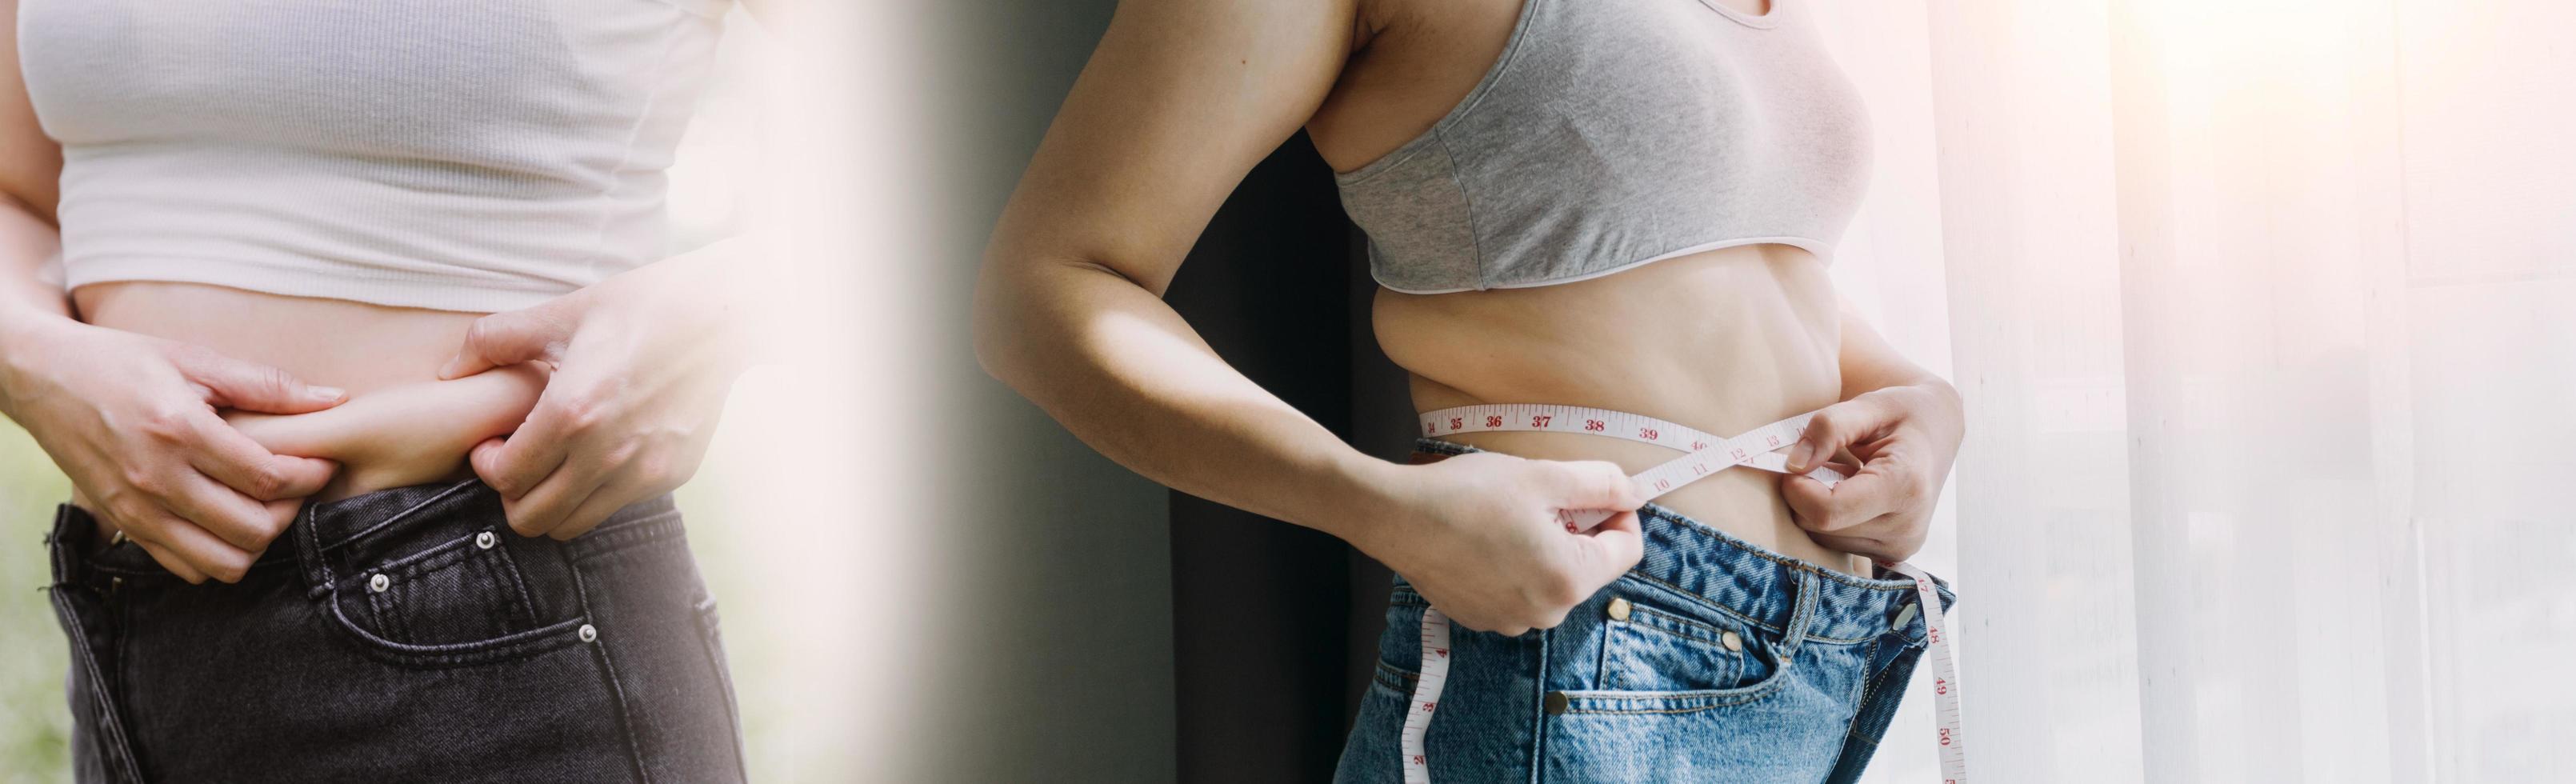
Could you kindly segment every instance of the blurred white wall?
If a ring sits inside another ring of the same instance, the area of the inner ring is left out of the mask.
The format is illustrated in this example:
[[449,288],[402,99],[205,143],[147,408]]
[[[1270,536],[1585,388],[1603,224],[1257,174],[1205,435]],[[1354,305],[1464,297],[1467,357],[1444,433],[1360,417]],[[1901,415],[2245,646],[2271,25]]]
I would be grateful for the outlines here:
[[[2576,154],[2562,142],[2576,52],[2559,41],[2576,8],[2546,1],[2360,4],[2322,0],[2027,0],[1967,4],[1832,4],[1828,38],[1871,100],[1879,138],[1879,178],[1835,273],[1851,297],[1919,361],[1949,369],[1970,403],[1971,433],[1946,514],[1923,561],[1959,576],[1969,747],[1980,781],[2528,781],[2554,778],[2557,742],[2576,735],[2576,681],[2549,676],[2576,631],[2576,598],[2550,589],[2553,567],[2576,553],[2576,515],[2555,482],[2576,467],[2564,447],[2576,417],[2561,401],[2576,371]],[[1932,767],[1919,690],[1871,773],[1875,780],[1925,780]]]

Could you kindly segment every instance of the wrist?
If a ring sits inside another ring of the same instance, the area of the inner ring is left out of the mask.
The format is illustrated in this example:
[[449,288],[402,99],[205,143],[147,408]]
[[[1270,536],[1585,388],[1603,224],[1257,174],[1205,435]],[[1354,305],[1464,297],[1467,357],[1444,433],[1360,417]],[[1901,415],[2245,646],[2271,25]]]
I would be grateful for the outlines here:
[[1336,481],[1328,485],[1340,490],[1321,495],[1325,506],[1310,526],[1341,539],[1365,553],[1384,561],[1379,552],[1382,543],[1405,519],[1389,512],[1406,508],[1407,489],[1413,484],[1412,475],[1420,466],[1391,462],[1349,449],[1348,455],[1335,466]]
[[43,354],[38,348],[63,339],[68,332],[86,326],[66,316],[15,309],[0,309],[0,382],[16,377],[30,368],[30,363]]

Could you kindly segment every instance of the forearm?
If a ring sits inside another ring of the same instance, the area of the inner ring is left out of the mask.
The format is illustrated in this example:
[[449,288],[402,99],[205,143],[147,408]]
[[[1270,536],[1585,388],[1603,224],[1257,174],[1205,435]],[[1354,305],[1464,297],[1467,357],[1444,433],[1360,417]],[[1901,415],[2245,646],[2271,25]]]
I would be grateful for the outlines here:
[[0,194],[0,330],[12,330],[49,319],[67,318],[72,314],[68,299],[59,281],[46,278],[45,267],[58,253],[59,236],[55,227],[16,199]]
[[58,281],[46,280],[42,268],[55,255],[59,240],[53,227],[16,201],[0,193],[0,411],[14,420],[19,416],[18,396],[24,391],[19,373],[37,360],[43,330],[71,323],[71,307]]
[[977,350],[987,370],[1031,399],[1085,442],[1120,464],[1180,491],[1350,539],[1366,504],[1383,496],[1394,465],[1359,452],[1228,365],[1162,300],[1125,278],[1099,266],[1070,261],[988,266],[977,307]]

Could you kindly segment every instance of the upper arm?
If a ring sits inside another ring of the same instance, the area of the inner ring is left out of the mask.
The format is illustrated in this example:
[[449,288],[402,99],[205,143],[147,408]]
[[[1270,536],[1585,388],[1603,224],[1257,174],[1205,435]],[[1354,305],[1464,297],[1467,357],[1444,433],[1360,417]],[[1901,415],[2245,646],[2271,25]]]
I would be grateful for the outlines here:
[[1214,212],[1247,172],[1308,120],[1329,92],[1350,50],[1357,0],[1124,0],[1033,157],[996,230],[987,266],[1082,262],[1100,265],[1159,295]]
[[59,146],[44,134],[36,119],[20,69],[17,48],[17,0],[0,0],[0,195],[20,205],[36,217],[51,222],[58,195],[61,155]]
[[57,198],[61,160],[60,147],[44,134],[33,111],[20,69],[17,42],[18,0],[0,0],[0,197],[21,207],[33,216],[51,223]]

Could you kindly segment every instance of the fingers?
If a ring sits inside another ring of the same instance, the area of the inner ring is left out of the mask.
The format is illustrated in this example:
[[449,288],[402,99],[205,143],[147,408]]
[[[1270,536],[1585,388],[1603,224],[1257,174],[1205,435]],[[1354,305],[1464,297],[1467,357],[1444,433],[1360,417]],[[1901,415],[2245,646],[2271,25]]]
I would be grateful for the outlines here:
[[166,569],[190,584],[202,584],[207,579],[204,574],[171,551],[157,544],[139,539],[132,539],[132,541]]
[[1901,482],[1881,471],[1865,468],[1830,488],[1816,480],[1803,476],[1790,476],[1783,479],[1782,492],[1800,527],[1817,532],[1841,531],[1896,511],[1903,501]]
[[565,463],[571,440],[567,432],[571,425],[561,406],[542,397],[522,424],[509,436],[487,440],[474,449],[469,459],[476,474],[506,498],[515,499],[529,493]]
[[174,349],[170,357],[172,363],[186,379],[206,390],[206,402],[219,408],[233,408],[264,413],[287,414],[307,413],[336,406],[346,398],[346,391],[332,387],[308,385],[282,370],[270,366],[233,359],[206,349],[191,346]]
[[1802,436],[1787,452],[1787,466],[1792,473],[1805,473],[1856,443],[1865,442],[1881,434],[1898,420],[1898,412],[1878,399],[1864,396],[1830,406],[1815,413],[1810,419]]
[[1624,511],[1606,520],[1588,534],[1578,537],[1578,572],[1593,588],[1609,584],[1634,567],[1642,559],[1643,545],[1642,523],[1634,511]]
[[460,350],[439,372],[440,379],[452,379],[472,375],[494,367],[550,358],[559,352],[564,341],[569,339],[575,325],[562,298],[529,308],[492,314],[479,318],[470,325]]
[[517,498],[504,497],[504,510],[511,529],[524,536],[552,535],[590,498],[601,490],[602,480],[595,467],[568,463],[564,468],[547,475],[530,490]]
[[232,546],[204,529],[179,518],[163,515],[131,524],[120,520],[120,529],[172,572],[192,583],[201,583],[208,579],[229,583],[237,582],[245,575],[256,556],[254,551]]
[[1554,462],[1552,477],[1557,500],[1565,509],[1593,509],[1632,510],[1644,504],[1647,497],[1633,480],[1616,464],[1604,461]]
[[181,489],[162,500],[168,511],[188,528],[200,530],[233,547],[252,552],[264,550],[289,520],[276,514],[267,503],[244,496],[205,476],[192,474],[180,481]]
[[197,442],[188,452],[189,463],[200,472],[238,493],[259,501],[306,497],[319,492],[336,472],[336,465],[326,460],[273,454],[222,420],[209,416],[191,423]]
[[586,533],[595,528],[624,506],[643,499],[648,494],[636,492],[620,483],[613,483],[593,493],[578,506],[556,527],[546,534],[557,541],[566,541]]

